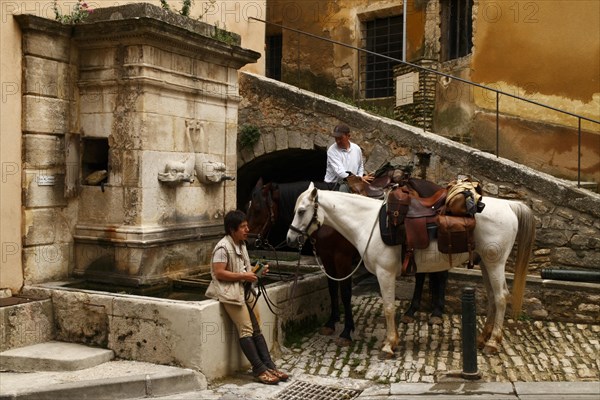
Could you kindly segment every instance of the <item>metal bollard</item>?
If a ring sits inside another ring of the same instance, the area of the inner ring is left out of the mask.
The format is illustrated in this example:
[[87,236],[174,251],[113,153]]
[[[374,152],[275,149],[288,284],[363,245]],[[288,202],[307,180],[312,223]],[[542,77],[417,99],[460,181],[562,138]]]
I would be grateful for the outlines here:
[[463,369],[461,374],[462,378],[471,380],[480,379],[481,376],[477,369],[477,355],[476,332],[476,319],[475,296],[475,289],[471,287],[466,287],[463,289],[462,300],[462,335]]

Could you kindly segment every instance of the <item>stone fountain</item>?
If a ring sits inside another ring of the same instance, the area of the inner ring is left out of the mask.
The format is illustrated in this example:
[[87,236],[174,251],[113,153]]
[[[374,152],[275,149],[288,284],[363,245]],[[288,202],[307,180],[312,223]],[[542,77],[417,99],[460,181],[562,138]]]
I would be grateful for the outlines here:
[[79,107],[82,181],[78,214],[74,235],[74,275],[91,280],[131,286],[151,285],[206,269],[214,243],[222,234],[222,217],[225,211],[236,207],[235,184],[229,183],[235,176],[238,102],[237,69],[260,58],[259,53],[239,47],[239,36],[228,33],[233,45],[214,39],[217,28],[147,4],[132,4],[96,10],[85,23],[74,27],[72,41],[77,50]]

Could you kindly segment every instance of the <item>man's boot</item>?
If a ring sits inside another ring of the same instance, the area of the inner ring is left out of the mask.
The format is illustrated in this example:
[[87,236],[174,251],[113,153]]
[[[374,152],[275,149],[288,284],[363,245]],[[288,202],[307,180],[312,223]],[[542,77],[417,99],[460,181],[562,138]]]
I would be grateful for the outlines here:
[[285,381],[290,377],[286,373],[278,370],[275,365],[271,358],[267,343],[262,333],[258,333],[260,334],[256,334],[252,337],[256,346],[257,351],[260,358],[264,364],[269,368],[269,372],[277,377],[280,381]]
[[267,384],[277,384],[280,379],[269,371],[269,367],[263,362],[256,345],[252,337],[244,337],[239,339],[240,346],[244,354],[252,366],[253,375],[261,382]]

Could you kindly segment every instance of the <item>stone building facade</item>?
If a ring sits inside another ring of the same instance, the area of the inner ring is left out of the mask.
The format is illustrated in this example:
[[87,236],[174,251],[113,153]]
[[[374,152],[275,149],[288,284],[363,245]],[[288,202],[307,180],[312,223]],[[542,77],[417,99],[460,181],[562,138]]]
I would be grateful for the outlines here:
[[[236,172],[237,106],[239,102],[237,72],[240,67],[259,58],[259,53],[239,47],[240,37],[229,33],[232,45],[215,38],[215,27],[144,3],[99,9],[82,24],[68,25],[31,15],[15,16],[23,33],[22,62],[24,67],[23,88],[23,237],[22,280],[6,286],[16,291],[23,285],[64,279],[74,275],[127,286],[149,285],[207,268],[213,246],[222,234],[222,218],[225,211],[236,208],[235,183],[231,182]],[[13,272],[19,277],[19,262]]]
[[[416,126],[424,117],[426,124],[418,126],[444,136],[564,179],[588,181],[596,185],[600,182],[600,91],[600,62],[597,55],[600,50],[600,3],[592,1],[504,2],[481,0],[408,0],[405,9],[403,2],[388,1],[344,0],[328,2],[291,2],[272,0],[267,2],[268,17],[267,38],[267,75],[324,95],[365,107],[378,107],[383,115],[390,116],[389,107],[394,108],[396,118]],[[413,65],[424,66],[449,76],[436,75],[405,65],[395,72],[396,89],[386,94],[371,95],[368,90],[371,81],[386,78],[375,62],[370,69],[366,54],[359,49],[394,55],[396,59],[402,58],[402,51],[390,51],[397,43],[385,41],[386,35],[399,34],[399,29],[406,29],[406,49],[405,60]],[[409,102],[397,100],[406,97],[396,86],[406,84],[406,73],[423,75],[408,83],[416,97]],[[272,67],[268,57],[280,59],[280,66]],[[280,77],[269,74],[270,68],[280,69]],[[383,31],[380,35],[369,30],[372,24]],[[534,102],[544,104],[567,113],[538,106]],[[469,85],[453,77],[492,89]],[[436,81],[432,88],[425,82],[432,78]],[[433,110],[431,114],[421,112],[420,108]],[[307,32],[302,34],[280,26]],[[504,92],[496,100],[496,91]],[[500,117],[496,121],[496,103]],[[269,43],[277,50],[269,51]],[[521,97],[531,102],[514,98]]]
[[[497,157],[396,121],[373,115],[339,102],[250,74],[243,74],[239,85],[243,99],[240,108],[240,125],[253,124],[261,131],[260,140],[251,148],[242,149],[238,154],[239,176],[247,165],[254,167],[257,160],[267,157],[287,158],[291,152],[301,149],[311,152],[323,152],[333,142],[330,136],[331,128],[341,121],[350,126],[353,141],[359,144],[363,150],[366,171],[373,171],[387,161],[399,165],[416,162],[413,175],[444,185],[462,175],[470,176],[483,183],[484,195],[523,201],[534,210],[536,221],[536,243],[530,266],[530,274],[538,274],[542,268],[555,268],[600,270],[600,195],[574,186],[570,183],[502,158]],[[308,171],[309,165],[302,165],[301,170]],[[289,164],[289,170],[301,167]]]
[[[64,156],[64,148],[80,136],[63,134],[70,127],[80,128],[81,123],[88,124],[84,129],[101,130],[107,126],[96,126],[98,113],[93,110],[95,99],[89,92],[94,87],[87,85],[88,94],[83,108],[87,118],[80,120],[76,110],[79,105],[79,88],[77,82],[77,45],[72,45],[71,26],[53,29],[53,43],[45,44],[38,50],[51,56],[23,57],[23,46],[27,44],[23,37],[23,31],[15,16],[31,15],[50,20],[55,18],[55,5],[62,16],[74,13],[75,1],[33,0],[1,2],[0,6],[2,18],[0,26],[1,83],[0,158],[2,168],[0,186],[1,217],[0,236],[0,288],[10,288],[16,293],[33,274],[40,274],[40,279],[55,278],[56,274],[48,272],[58,263],[72,262],[74,255],[68,244],[73,238],[72,221],[77,218],[78,211],[61,191],[63,177],[68,168],[60,166],[54,160]],[[255,51],[257,59],[241,67],[257,73],[264,73],[264,25],[252,22],[249,17],[265,18],[265,4],[249,0],[232,2],[194,1],[188,20],[200,19],[214,32],[218,27],[226,37],[225,31],[237,33],[237,46]],[[180,19],[181,2],[168,0],[173,18]],[[100,9],[109,5],[104,2],[87,1],[95,15],[101,15]],[[119,0],[110,2],[110,6],[141,4],[139,0]],[[65,165],[73,165],[74,159],[84,155],[71,152],[69,158],[62,161]],[[39,206],[31,201],[41,202],[42,191],[53,199]],[[92,77],[81,85],[94,84],[100,77]],[[47,74],[47,79],[33,79],[32,74]],[[25,126],[34,120],[34,131],[25,131]],[[79,45],[94,47],[95,43],[79,41]],[[41,176],[43,186],[38,187],[37,176]],[[93,66],[85,72],[90,77],[93,73]],[[110,64],[112,60],[88,60],[92,62],[105,61]],[[33,106],[37,107],[33,114],[27,116]],[[159,7],[158,0],[147,1]],[[35,168],[43,173],[32,172],[33,163]],[[180,148],[186,144],[178,138]],[[33,268],[32,259],[39,265]],[[231,84],[234,77],[226,77]],[[174,69],[186,67],[173,65]],[[66,272],[64,265],[58,268]],[[156,52],[155,57],[164,57]],[[168,143],[156,144],[164,147]],[[190,125],[191,130],[199,127]],[[187,76],[188,82],[194,78]],[[21,194],[27,192],[27,198]]]

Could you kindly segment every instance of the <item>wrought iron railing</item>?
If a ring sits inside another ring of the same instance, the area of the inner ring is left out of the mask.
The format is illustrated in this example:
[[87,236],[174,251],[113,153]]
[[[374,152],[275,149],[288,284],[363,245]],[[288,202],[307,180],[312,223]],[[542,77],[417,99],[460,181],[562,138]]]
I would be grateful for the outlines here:
[[[500,130],[499,121],[500,95],[505,96],[570,116],[577,119],[578,132],[577,161],[577,186],[581,188],[581,155],[582,129],[581,124],[583,120],[600,126],[600,121],[551,106],[504,91],[474,82],[452,75],[418,65],[371,51],[338,41],[326,38],[307,32],[253,17],[249,17],[249,19],[271,25],[303,35],[331,43],[386,59],[429,73],[448,78],[488,91],[495,93],[495,116],[496,144],[495,155],[499,158],[499,152]],[[298,48],[298,72],[300,69],[300,51]],[[300,40],[298,40],[298,46],[300,46]],[[425,125],[425,117],[423,121]]]

